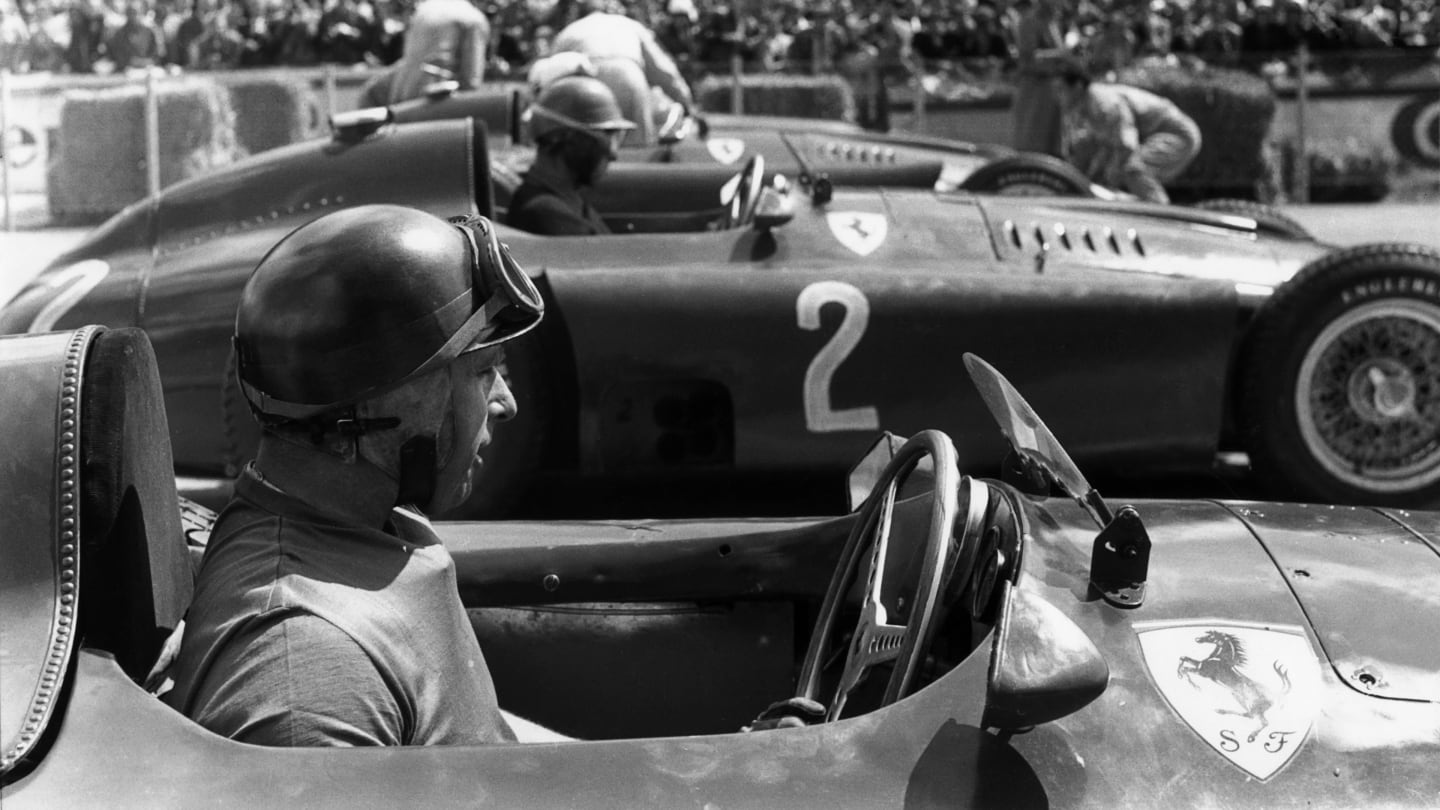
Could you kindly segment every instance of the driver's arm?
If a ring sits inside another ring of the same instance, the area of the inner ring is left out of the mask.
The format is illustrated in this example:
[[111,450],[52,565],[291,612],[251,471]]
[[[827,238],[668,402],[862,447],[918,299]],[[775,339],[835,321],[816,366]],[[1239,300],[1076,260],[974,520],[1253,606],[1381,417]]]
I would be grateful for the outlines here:
[[648,29],[642,29],[640,39],[643,62],[642,66],[647,80],[652,86],[660,88],[666,95],[689,111],[694,110],[695,106],[691,90],[670,55],[665,52]]

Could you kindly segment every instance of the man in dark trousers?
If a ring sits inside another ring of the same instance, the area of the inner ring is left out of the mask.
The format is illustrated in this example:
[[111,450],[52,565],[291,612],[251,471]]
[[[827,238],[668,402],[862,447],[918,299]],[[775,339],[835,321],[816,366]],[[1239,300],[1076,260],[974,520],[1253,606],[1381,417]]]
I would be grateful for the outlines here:
[[507,215],[507,224],[533,233],[558,236],[607,234],[611,231],[584,195],[584,190],[596,184],[616,157],[621,136],[636,125],[623,117],[614,95],[602,81],[587,75],[569,75],[549,83],[529,110],[531,134],[536,144],[536,158],[511,200]]

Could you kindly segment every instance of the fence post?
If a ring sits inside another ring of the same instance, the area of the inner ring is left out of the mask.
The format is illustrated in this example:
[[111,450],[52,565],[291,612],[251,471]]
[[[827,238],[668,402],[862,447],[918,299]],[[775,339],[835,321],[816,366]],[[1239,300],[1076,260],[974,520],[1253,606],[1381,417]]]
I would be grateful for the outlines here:
[[0,69],[0,184],[3,184],[3,200],[5,208],[4,231],[9,232],[14,230],[13,201],[10,180],[10,162],[12,157],[9,153],[9,127],[11,98],[10,93],[10,71]]
[[913,131],[922,134],[926,132],[926,107],[927,103],[925,87],[923,81],[923,70],[917,66],[911,71],[910,80],[913,96],[913,104],[914,122],[912,126]]
[[743,60],[739,50],[738,41],[731,58],[732,89],[731,96],[731,113],[738,115],[744,112],[742,80],[743,66]]
[[145,119],[147,193],[152,196],[158,194],[160,187],[160,161],[158,107],[156,69],[150,69],[145,73]]
[[326,120],[336,114],[336,86],[335,69],[333,64],[327,63],[322,67],[323,86],[326,109]]
[[1309,54],[1307,44],[1301,42],[1298,49],[1297,62],[1296,113],[1297,117],[1296,138],[1296,148],[1297,156],[1294,169],[1292,196],[1294,202],[1305,203],[1310,202],[1310,185],[1307,134]]

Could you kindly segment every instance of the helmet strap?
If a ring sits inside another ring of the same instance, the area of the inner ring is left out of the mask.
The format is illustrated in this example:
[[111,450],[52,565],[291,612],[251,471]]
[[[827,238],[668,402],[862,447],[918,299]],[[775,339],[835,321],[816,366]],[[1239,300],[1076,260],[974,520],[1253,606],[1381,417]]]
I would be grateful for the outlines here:
[[436,438],[432,435],[417,435],[406,440],[400,447],[397,504],[412,504],[424,511],[433,499],[436,482]]

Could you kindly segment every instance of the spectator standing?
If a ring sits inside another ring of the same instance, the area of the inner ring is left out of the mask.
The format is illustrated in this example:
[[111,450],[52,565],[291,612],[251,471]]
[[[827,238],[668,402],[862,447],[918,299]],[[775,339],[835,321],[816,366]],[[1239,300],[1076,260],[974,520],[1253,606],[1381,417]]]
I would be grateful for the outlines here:
[[882,5],[878,18],[872,27],[870,37],[876,46],[879,74],[875,88],[876,130],[883,132],[889,131],[889,105],[888,86],[892,82],[903,84],[916,83],[916,92],[923,92],[918,83],[919,67],[914,52],[915,31],[911,20],[899,14],[894,0],[887,0]]
[[609,10],[616,7],[602,0],[591,4],[591,12],[574,21],[557,33],[553,45],[553,52],[577,52],[587,56],[595,67],[597,76],[615,95],[624,118],[636,124],[636,128],[627,139],[628,143],[650,144],[654,142],[656,113],[651,87],[659,88],[670,100],[689,110],[695,108],[691,91],[671,56],[660,47],[651,31],[636,20]]
[[69,45],[66,51],[66,63],[72,73],[93,73],[95,62],[101,57],[104,44],[105,25],[103,16],[95,0],[72,0],[68,11],[71,33]]
[[178,24],[167,51],[174,63],[182,67],[192,67],[193,46],[204,34],[207,28],[203,0],[191,0],[189,12]]
[[379,40],[374,27],[373,9],[367,4],[358,3],[353,0],[328,0],[320,16],[317,48],[322,62],[345,65],[364,63],[366,53],[372,43]]
[[208,29],[191,44],[190,61],[192,68],[200,70],[232,70],[239,67],[246,48],[245,38],[233,24],[231,9],[227,6],[222,6],[208,17]]
[[1100,74],[1120,70],[1129,64],[1135,56],[1136,39],[1129,23],[1128,16],[1122,11],[1111,11],[1105,20],[1095,40],[1090,44],[1091,64],[1095,71]]
[[1065,53],[1055,0],[1020,0],[1018,7],[1021,12],[1016,31],[1017,53],[1017,71],[1012,108],[1012,145],[1019,150],[1045,153],[1057,156],[1061,155],[1061,135],[1060,110],[1051,81],[1055,61]]
[[160,64],[165,54],[165,41],[162,33],[148,17],[138,0],[132,0],[126,4],[124,23],[108,37],[106,46],[108,55],[114,63],[116,72],[131,68],[141,68]]
[[31,38],[30,26],[11,0],[4,0],[0,5],[0,69],[15,73],[26,72],[29,68],[29,42]]
[[482,82],[491,27],[485,14],[467,0],[421,0],[416,7],[406,31],[402,57],[396,66],[390,90],[389,102],[394,103],[422,96],[426,86],[440,80],[454,79],[462,90],[478,88]]

